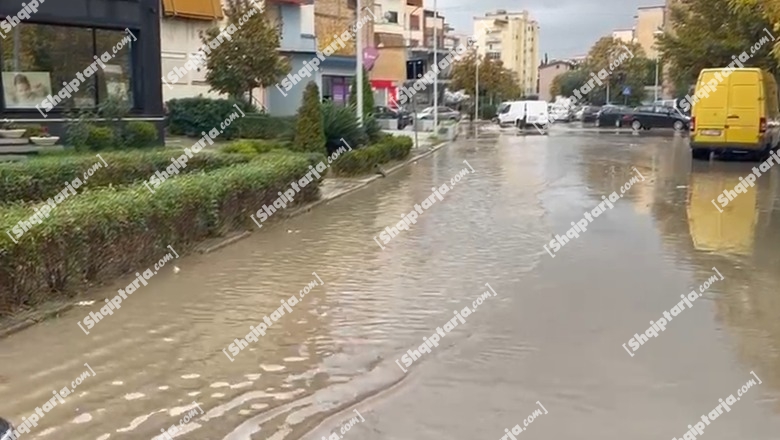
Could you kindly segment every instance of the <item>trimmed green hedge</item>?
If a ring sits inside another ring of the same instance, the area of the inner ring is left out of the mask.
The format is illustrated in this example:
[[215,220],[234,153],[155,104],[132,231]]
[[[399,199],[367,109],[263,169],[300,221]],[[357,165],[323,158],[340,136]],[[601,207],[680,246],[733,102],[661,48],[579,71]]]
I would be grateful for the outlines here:
[[374,171],[376,165],[380,165],[395,160],[402,160],[407,158],[413,146],[413,142],[411,138],[406,136],[389,136],[382,139],[379,143],[364,148],[351,150],[343,154],[333,163],[331,167],[336,175],[343,176],[354,176],[369,173]]
[[[111,185],[124,185],[148,179],[158,170],[162,171],[171,164],[171,158],[180,156],[184,151],[171,149],[148,152],[141,151],[101,153],[108,166],[104,166],[98,157],[91,154],[81,155],[42,157],[20,162],[0,164],[0,203],[46,200],[63,190],[66,182],[71,182],[77,177],[82,179],[85,172],[98,162],[102,165],[88,180],[87,187],[92,188]],[[247,162],[251,159],[244,155],[201,151],[188,160],[187,166],[179,173],[191,173],[201,171],[208,171]]]
[[278,117],[265,114],[248,114],[247,116],[235,122],[238,128],[238,137],[244,139],[267,139],[271,140],[275,139],[291,141],[294,137],[296,124],[296,116]]
[[[243,102],[230,99],[213,99],[201,97],[193,97],[194,98],[172,99],[166,103],[168,110],[168,125],[169,133],[173,135],[183,135],[200,139],[202,131],[207,133],[214,128],[220,128],[220,126],[230,114],[237,112],[235,104],[247,114],[255,110]],[[239,130],[239,124],[234,121],[220,134],[220,139],[231,139],[237,137]]]
[[[304,156],[278,155],[258,161],[205,173],[185,175],[169,180],[152,194],[142,184],[121,188],[103,188],[81,194],[57,206],[41,224],[34,225],[14,243],[4,232],[13,228],[18,221],[28,219],[33,213],[29,207],[15,206],[0,208],[0,301],[0,316],[54,298],[68,296],[91,284],[143,269],[170,251],[165,248],[170,244],[180,255],[186,253],[203,239],[222,235],[229,231],[256,227],[249,217],[265,204],[270,204],[295,181],[309,172],[310,159]],[[295,197],[295,205],[319,197],[319,181],[315,180],[303,188]]]

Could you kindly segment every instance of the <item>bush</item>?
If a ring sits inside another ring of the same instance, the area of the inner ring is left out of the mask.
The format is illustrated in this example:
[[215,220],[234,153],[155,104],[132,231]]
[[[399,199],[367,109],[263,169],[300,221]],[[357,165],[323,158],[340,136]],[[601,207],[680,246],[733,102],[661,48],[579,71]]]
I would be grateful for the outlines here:
[[41,136],[45,133],[47,133],[46,129],[41,125],[26,125],[19,128],[27,129],[23,137],[37,137]]
[[331,102],[327,102],[322,105],[323,122],[325,129],[325,135],[327,142],[327,149],[329,154],[333,152],[343,145],[342,138],[353,148],[357,148],[362,145],[364,145],[366,140],[364,131],[360,126],[353,107],[345,106],[338,106]]
[[296,127],[296,116],[277,117],[264,114],[249,114],[235,123],[238,128],[238,137],[244,139],[279,139],[292,141],[294,139]]
[[[255,227],[249,216],[265,204],[270,205],[278,196],[277,192],[287,190],[291,181],[297,181],[310,170],[307,158],[287,155],[275,159],[235,166],[207,173],[192,174],[172,179],[152,194],[142,185],[119,189],[107,188],[79,195],[56,207],[40,225],[36,225],[19,238],[17,245],[4,233],[0,239],[0,312],[0,316],[56,297],[69,296],[90,284],[143,269],[170,251],[165,247],[171,245],[181,256],[191,250],[195,244],[207,238],[223,235],[229,231]],[[18,221],[29,218],[32,210],[15,206],[0,209],[0,229],[12,230]],[[296,196],[294,204],[316,199],[320,193],[317,180],[306,185]]]
[[336,175],[345,176],[353,176],[373,172],[376,166],[395,160],[401,160],[407,158],[413,146],[412,138],[404,136],[392,136],[385,138],[382,142],[363,148],[354,150],[344,153],[333,163],[331,167]]
[[157,144],[158,137],[157,128],[153,123],[141,121],[130,121],[123,127],[123,146],[130,148],[146,148],[154,146]]
[[[111,127],[91,126],[89,129],[87,139],[82,147],[92,151],[100,151],[108,149],[116,145],[116,141],[114,131]],[[79,150],[79,145],[75,147]]]
[[[200,138],[202,132],[208,132],[215,127],[219,128],[221,123],[232,113],[237,112],[234,105],[238,105],[245,113],[255,111],[251,107],[240,101],[228,99],[212,99],[200,97],[173,99],[166,103],[168,110],[168,125],[169,133],[175,135],[185,135],[191,137]],[[228,140],[238,136],[239,124],[231,123],[220,136]]]
[[287,145],[283,144],[285,143],[261,140],[239,140],[221,148],[221,151],[225,153],[233,153],[251,155],[265,154],[273,150],[287,149]]
[[321,111],[321,107],[318,87],[314,81],[308,83],[303,95],[303,102],[298,112],[294,142],[295,150],[306,152],[325,152],[326,139],[324,134],[323,115]]
[[[84,173],[97,163],[103,163],[94,155],[90,154],[80,155],[44,157],[18,162],[0,164],[0,203],[45,200],[54,196],[65,188],[65,182],[71,182],[76,178],[84,179]],[[158,170],[162,171],[171,164],[171,158],[182,155],[181,149],[150,152],[109,152],[100,154],[109,166],[95,170],[86,187],[91,189],[111,185],[124,185],[148,179]],[[191,173],[199,171],[210,171],[229,166],[248,162],[251,158],[241,155],[225,154],[201,151],[188,160],[187,167],[179,171],[183,173]]]

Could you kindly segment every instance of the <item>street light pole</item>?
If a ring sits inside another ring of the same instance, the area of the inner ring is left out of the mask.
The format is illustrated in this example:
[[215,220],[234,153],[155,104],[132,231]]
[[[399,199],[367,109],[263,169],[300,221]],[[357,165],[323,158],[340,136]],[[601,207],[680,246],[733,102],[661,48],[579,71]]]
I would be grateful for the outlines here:
[[659,69],[659,65],[658,58],[656,58],[655,61],[655,75],[654,96],[654,104],[658,101]]
[[[433,110],[434,124],[434,132],[438,134],[437,130],[438,128],[438,69],[433,67],[434,77],[435,75],[433,92],[434,92]],[[434,22],[433,37],[433,47],[434,53],[433,60],[434,66],[438,66],[438,58],[437,54],[438,50],[437,31],[438,18],[437,5],[437,0],[434,0],[433,5]]]
[[[358,29],[356,29],[356,77],[357,111],[357,115],[358,121],[361,126],[363,125],[363,51],[362,32]],[[356,0],[356,24],[360,17],[360,12],[362,11],[361,0]]]
[[[474,120],[478,122],[479,114],[479,60],[478,51],[474,53],[476,53],[476,72],[475,101],[475,111]],[[475,44],[475,49],[477,47]]]

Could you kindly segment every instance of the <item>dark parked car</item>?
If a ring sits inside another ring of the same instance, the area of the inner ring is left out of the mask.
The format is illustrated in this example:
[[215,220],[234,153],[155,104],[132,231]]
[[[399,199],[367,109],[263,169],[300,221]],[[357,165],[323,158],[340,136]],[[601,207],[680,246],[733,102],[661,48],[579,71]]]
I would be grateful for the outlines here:
[[630,113],[623,115],[623,125],[630,126],[635,130],[643,129],[648,130],[652,128],[672,128],[677,131],[688,130],[690,119],[679,114],[674,108],[666,106],[641,106],[636,108]]
[[627,107],[610,105],[602,106],[595,118],[596,126],[605,127],[617,126],[618,127],[622,126],[623,118],[624,115],[632,111]]
[[597,116],[600,110],[600,108],[596,106],[586,106],[582,108],[580,120],[584,123],[591,123],[597,121]]
[[377,119],[394,119],[398,121],[397,126],[397,130],[402,130],[407,126],[412,125],[413,117],[409,113],[402,110],[395,110],[387,107],[379,106],[374,108],[374,117]]

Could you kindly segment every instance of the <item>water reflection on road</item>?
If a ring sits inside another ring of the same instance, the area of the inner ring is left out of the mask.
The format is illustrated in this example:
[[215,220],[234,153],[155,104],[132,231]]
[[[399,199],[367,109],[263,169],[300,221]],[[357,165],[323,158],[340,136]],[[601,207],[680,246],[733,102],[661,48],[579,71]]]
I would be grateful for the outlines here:
[[[586,437],[648,439],[677,437],[755,372],[764,382],[707,430],[707,439],[776,439],[780,428],[777,397],[780,386],[780,302],[777,291],[780,235],[776,170],[772,170],[719,214],[709,200],[747,173],[754,163],[691,163],[684,138],[645,132],[640,136],[553,131],[549,136],[486,133],[478,140],[464,139],[388,178],[207,256],[182,258],[180,274],[162,273],[88,337],[75,324],[91,308],[82,307],[0,341],[0,414],[19,422],[74,378],[87,361],[97,374],[42,419],[30,435],[45,438],[123,439],[151,438],[178,421],[194,401],[206,412],[182,428],[184,439],[298,439],[332,413],[358,401],[364,420],[344,436],[355,439],[452,439],[499,438],[542,403],[550,413],[534,422],[524,435],[542,439]],[[707,277],[716,266],[726,279],[632,358],[620,346]],[[487,281],[498,293],[405,375],[393,362],[481,294]],[[552,259],[542,246],[631,178],[635,166],[646,178]],[[382,250],[372,239],[462,169],[465,158],[475,170]],[[221,351],[311,281],[314,270],[323,282],[230,362]],[[100,301],[128,281],[119,281],[90,295]]]

